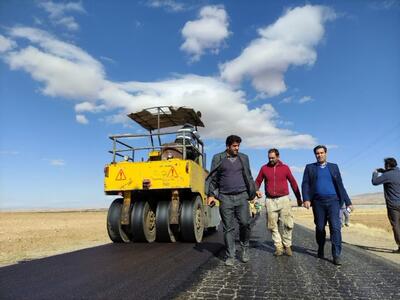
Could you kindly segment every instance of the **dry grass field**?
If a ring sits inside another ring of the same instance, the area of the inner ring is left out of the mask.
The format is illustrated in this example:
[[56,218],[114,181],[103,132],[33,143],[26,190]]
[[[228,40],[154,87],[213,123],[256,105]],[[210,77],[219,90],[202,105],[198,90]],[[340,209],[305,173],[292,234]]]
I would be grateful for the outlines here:
[[[0,212],[0,266],[16,263],[20,261],[28,260],[62,253],[103,244],[110,243],[106,230],[106,211],[83,211],[63,212]],[[351,216],[351,227],[343,227],[343,241],[358,246],[383,256],[395,262],[400,263],[400,254],[393,254],[389,252],[396,247],[394,242],[390,226],[387,220],[385,209],[356,209]],[[313,229],[314,228],[311,210],[307,210],[303,208],[295,208],[293,212],[297,223]]]
[[[362,225],[373,230],[381,230],[392,234],[392,229],[387,217],[386,208],[357,208],[351,213],[350,217],[350,221],[353,226],[357,226]],[[305,225],[309,225],[311,222],[313,227],[313,219],[312,210],[307,210],[303,208],[294,208],[293,213],[296,221]]]
[[106,230],[106,211],[78,211],[76,212],[0,212],[0,265],[12,264],[24,260],[28,260],[85,248],[107,243],[110,243]]

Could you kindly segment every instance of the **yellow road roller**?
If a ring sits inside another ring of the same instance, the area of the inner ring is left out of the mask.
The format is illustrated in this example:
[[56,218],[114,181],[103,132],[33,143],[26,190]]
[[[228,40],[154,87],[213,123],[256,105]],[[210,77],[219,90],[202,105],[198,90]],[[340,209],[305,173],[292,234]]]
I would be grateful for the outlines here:
[[104,169],[104,186],[105,194],[119,196],[110,205],[107,217],[107,229],[110,239],[115,243],[130,242],[174,242],[178,240],[186,242],[202,242],[204,230],[215,231],[220,223],[220,218],[218,206],[210,207],[206,205],[205,184],[205,179],[208,173],[206,169],[206,156],[204,150],[204,145],[197,131],[197,127],[204,127],[200,112],[196,112],[191,108],[167,106],[159,106],[145,109],[127,116],[145,129],[144,133],[113,135],[108,137],[112,140],[113,148],[109,151],[112,155],[112,162],[106,165]]

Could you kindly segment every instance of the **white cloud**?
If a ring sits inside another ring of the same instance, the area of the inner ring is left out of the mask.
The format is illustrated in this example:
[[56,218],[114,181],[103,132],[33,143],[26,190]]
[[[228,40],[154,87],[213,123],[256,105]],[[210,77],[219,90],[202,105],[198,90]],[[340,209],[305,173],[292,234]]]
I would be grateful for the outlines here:
[[239,56],[232,60],[220,65],[221,76],[224,80],[238,85],[244,78],[250,78],[254,87],[260,92],[264,93],[270,97],[278,95],[286,90],[286,85],[284,79],[284,75],[290,66],[313,65],[317,58],[315,48],[324,36],[324,26],[325,22],[335,19],[336,16],[333,10],[324,6],[320,6],[304,5],[306,6],[290,9],[273,24],[258,30],[260,37],[252,41],[242,52]]
[[31,45],[21,50],[8,53],[5,59],[13,70],[17,69],[21,69],[31,74],[34,79],[45,84],[43,93],[50,96],[59,96],[76,99],[80,98],[87,99],[93,99],[97,98],[99,89],[102,87],[104,78],[103,66],[84,51],[74,45],[62,42],[56,39],[44,31],[27,27],[15,27],[9,32],[13,37],[20,38],[26,38],[37,46]]
[[299,103],[302,104],[312,101],[313,101],[312,97],[308,96],[303,96],[303,97],[299,99]]
[[17,155],[21,152],[11,150],[0,150],[0,155]]
[[0,34],[0,53],[8,51],[16,47],[17,46],[16,42]]
[[51,165],[54,166],[64,166],[66,164],[64,160],[62,159],[51,159],[49,160]]
[[136,20],[135,23],[135,27],[138,28],[142,27],[143,25],[143,23],[138,20]]
[[[293,148],[310,147],[316,143],[312,136],[278,128],[276,122],[279,116],[271,104],[265,104],[258,108],[250,109],[247,106],[244,92],[236,89],[217,78],[205,77],[193,75],[185,75],[176,78],[152,83],[130,82],[115,85],[114,88],[118,88],[130,94],[121,94],[119,99],[115,92],[113,99],[125,104],[125,113],[131,112],[147,107],[161,105],[188,106],[201,111],[206,127],[200,131],[204,137],[224,139],[227,135],[235,133],[242,136],[245,145],[251,147],[268,147],[272,146]],[[127,101],[126,97],[132,97],[135,101]],[[227,114],[226,108],[230,108]]]
[[77,115],[76,116],[76,121],[81,124],[88,124],[89,122],[85,115],[79,114]]
[[66,27],[68,30],[75,31],[79,29],[79,25],[73,16],[66,16],[67,13],[73,12],[84,13],[85,11],[81,2],[76,2],[56,3],[52,1],[43,1],[38,3],[39,7],[43,8],[48,14],[49,12],[49,17],[53,24],[60,25]]
[[[114,82],[107,80],[101,63],[79,48],[71,44],[62,42],[42,31],[36,29],[16,27],[9,32],[13,37],[27,39],[32,44],[24,48],[6,53],[5,60],[12,69],[20,69],[26,71],[37,81],[41,82],[44,86],[42,90],[46,95],[71,99],[80,102],[74,106],[77,113],[76,120],[81,123],[87,123],[87,118],[81,113],[86,112],[95,113],[101,111],[114,112],[112,116],[104,117],[107,121],[125,122],[129,121],[125,114],[149,107],[160,105],[189,106],[201,111],[206,128],[200,130],[203,138],[225,139],[227,135],[235,133],[243,137],[244,145],[251,147],[267,147],[296,148],[311,147],[316,144],[315,138],[307,134],[300,134],[291,130],[279,128],[279,116],[272,105],[267,104],[251,109],[246,105],[247,100],[243,91],[218,78],[188,74],[184,75],[178,75],[156,82]],[[115,110],[120,112],[115,116]]]
[[105,56],[100,56],[99,58],[104,61],[114,64],[116,64],[116,61],[113,59],[109,57]]
[[228,25],[229,27],[228,16],[223,6],[205,6],[200,11],[198,20],[192,21],[188,21],[184,26],[181,32],[185,42],[181,45],[180,49],[190,55],[193,61],[198,61],[205,51],[209,50],[213,53],[218,53],[220,48],[223,44],[224,40],[229,37]]
[[177,12],[185,10],[186,8],[185,4],[177,1],[171,0],[149,0],[148,2],[147,0],[147,5],[154,8],[164,8],[168,11]]
[[68,30],[75,31],[79,29],[79,25],[78,24],[75,20],[74,17],[68,16],[70,17],[64,17],[58,20],[57,23],[57,24],[65,26]]
[[305,168],[304,166],[302,167],[294,166],[290,166],[290,168],[293,174],[294,173],[303,173]]
[[287,104],[292,102],[293,97],[291,96],[290,96],[283,98],[280,102],[280,103],[284,103]]
[[381,1],[374,1],[369,3],[369,7],[373,9],[380,10],[400,9],[400,2],[397,0],[383,0],[385,1],[379,0]]
[[102,105],[97,105],[91,102],[82,102],[80,103],[75,105],[75,111],[79,113],[80,112],[90,112],[95,113],[103,111],[107,109],[107,108],[104,104]]
[[33,20],[35,25],[42,25],[43,23],[43,21],[39,18],[35,16],[34,15]]

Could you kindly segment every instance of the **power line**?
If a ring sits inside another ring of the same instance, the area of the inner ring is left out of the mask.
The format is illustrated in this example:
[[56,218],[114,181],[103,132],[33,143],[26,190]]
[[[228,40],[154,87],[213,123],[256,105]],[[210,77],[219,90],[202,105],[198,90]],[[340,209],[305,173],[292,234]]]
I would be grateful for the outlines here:
[[[370,151],[379,144],[378,143],[385,139],[397,129],[396,133],[399,133],[398,128],[400,128],[400,122],[393,127],[388,130],[386,130],[375,139],[372,141],[366,146],[361,150],[349,159],[342,164],[344,168],[346,168],[350,165],[358,158],[364,154]],[[397,140],[400,136],[400,135],[399,135],[394,139]]]

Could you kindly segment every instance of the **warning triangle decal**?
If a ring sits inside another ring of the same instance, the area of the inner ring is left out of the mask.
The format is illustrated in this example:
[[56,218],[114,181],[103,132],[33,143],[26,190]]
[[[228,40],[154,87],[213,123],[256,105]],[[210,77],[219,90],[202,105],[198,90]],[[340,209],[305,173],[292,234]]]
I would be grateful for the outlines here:
[[117,175],[115,180],[118,181],[126,180],[126,177],[122,169],[120,169]]

